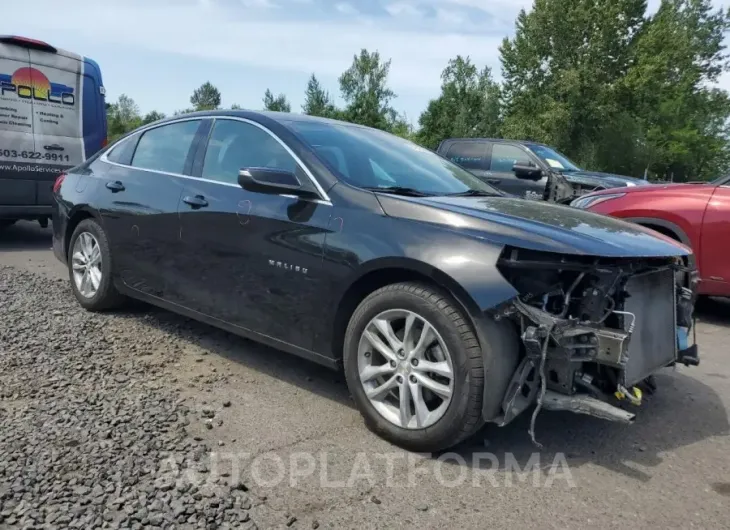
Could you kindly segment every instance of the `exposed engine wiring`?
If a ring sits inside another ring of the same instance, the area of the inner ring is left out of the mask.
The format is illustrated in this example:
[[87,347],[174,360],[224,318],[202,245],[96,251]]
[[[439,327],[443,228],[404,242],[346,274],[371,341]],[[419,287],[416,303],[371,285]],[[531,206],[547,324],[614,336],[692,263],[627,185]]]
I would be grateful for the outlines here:
[[546,335],[542,345],[539,369],[540,385],[540,391],[537,398],[537,404],[531,418],[529,433],[532,441],[535,446],[541,449],[544,446],[537,441],[535,435],[535,425],[537,417],[542,408],[544,396],[546,392],[545,364],[547,355],[547,350],[551,334],[555,324],[551,324],[548,328],[542,328],[547,330]]

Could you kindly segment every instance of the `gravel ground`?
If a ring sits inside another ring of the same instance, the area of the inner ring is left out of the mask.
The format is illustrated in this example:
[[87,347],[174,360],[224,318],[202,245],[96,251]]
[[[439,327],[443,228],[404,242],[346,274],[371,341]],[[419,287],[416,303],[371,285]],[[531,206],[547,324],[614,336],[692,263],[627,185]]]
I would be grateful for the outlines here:
[[[102,315],[81,311],[69,290],[66,270],[51,255],[49,232],[23,222],[0,236],[0,528],[170,528],[233,527],[254,528],[507,528],[535,529],[596,528],[726,528],[730,504],[730,360],[730,302],[712,302],[701,307],[697,334],[703,360],[699,367],[664,370],[658,377],[659,389],[640,409],[636,423],[629,427],[571,414],[546,412],[537,419],[537,437],[545,446],[537,452],[527,437],[528,417],[501,429],[490,425],[444,459],[436,455],[408,455],[368,432],[352,404],[340,374],[179,316],[144,306]],[[550,479],[549,464],[559,458],[568,463],[571,481]],[[275,463],[285,465],[283,480],[267,480]]]
[[[199,437],[193,438],[185,430],[193,415],[178,392],[171,387],[168,367],[181,357],[183,350],[172,337],[151,331],[138,320],[84,312],[74,304],[65,282],[49,280],[36,274],[4,267],[0,269],[0,504],[0,526],[56,528],[166,528],[175,523],[177,528],[257,528],[250,508],[261,499],[253,499],[245,484],[203,479],[210,466],[210,449]],[[198,473],[198,480],[186,480],[188,470]],[[158,355],[164,341],[165,356]]]

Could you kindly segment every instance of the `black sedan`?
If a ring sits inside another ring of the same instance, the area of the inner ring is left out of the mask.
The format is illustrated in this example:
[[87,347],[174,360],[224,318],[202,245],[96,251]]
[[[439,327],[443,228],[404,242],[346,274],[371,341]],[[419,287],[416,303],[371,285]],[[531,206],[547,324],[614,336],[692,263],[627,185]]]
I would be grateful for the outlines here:
[[696,363],[696,347],[685,344],[691,316],[692,286],[676,286],[676,278],[693,278],[682,265],[690,250],[640,226],[566,207],[508,197],[442,157],[396,136],[361,126],[291,114],[221,111],[185,115],[144,126],[57,179],[54,188],[54,252],[68,267],[71,287],[81,306],[93,311],[114,308],[131,296],[344,371],[352,395],[371,430],[411,450],[434,451],[454,445],[488,421],[504,425],[537,400],[545,408],[568,409],[620,421],[632,421],[633,413],[617,406],[620,400],[640,404],[639,385],[657,369],[677,362]]

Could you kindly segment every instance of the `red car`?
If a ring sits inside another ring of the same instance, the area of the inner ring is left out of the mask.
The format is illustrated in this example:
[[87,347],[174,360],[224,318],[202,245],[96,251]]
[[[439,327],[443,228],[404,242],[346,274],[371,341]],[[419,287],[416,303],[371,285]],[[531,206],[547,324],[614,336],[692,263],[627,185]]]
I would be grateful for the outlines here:
[[724,177],[711,182],[641,186],[599,191],[585,195],[573,201],[571,206],[617,217],[638,223],[679,241],[692,248],[700,275],[699,294],[718,296],[730,296],[730,177]]

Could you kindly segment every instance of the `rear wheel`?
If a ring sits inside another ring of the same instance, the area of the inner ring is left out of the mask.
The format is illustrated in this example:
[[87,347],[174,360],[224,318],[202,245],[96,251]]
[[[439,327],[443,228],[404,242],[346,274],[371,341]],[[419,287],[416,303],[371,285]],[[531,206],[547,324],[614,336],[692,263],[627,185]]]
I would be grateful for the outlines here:
[[429,286],[416,283],[400,283],[383,287],[370,295],[358,306],[351,319],[345,336],[344,355],[345,373],[349,388],[369,428],[377,434],[395,444],[414,451],[437,451],[453,446],[471,434],[483,424],[481,414],[484,383],[484,370],[481,350],[471,326],[451,297]]
[[68,263],[69,275],[73,292],[80,304],[87,310],[96,311],[118,307],[123,301],[123,296],[116,290],[111,279],[111,268],[112,258],[107,237],[99,223],[93,219],[85,219],[79,223],[72,236],[69,247]]

